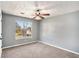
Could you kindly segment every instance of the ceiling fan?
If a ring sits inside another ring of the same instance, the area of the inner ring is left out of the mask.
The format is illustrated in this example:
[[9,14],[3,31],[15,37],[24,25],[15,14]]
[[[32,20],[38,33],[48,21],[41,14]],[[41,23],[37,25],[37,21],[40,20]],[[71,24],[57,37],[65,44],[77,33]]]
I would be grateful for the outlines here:
[[50,14],[46,12],[44,13],[40,12],[43,10],[44,11],[43,9],[39,8],[37,7],[39,7],[36,1],[35,4],[36,10],[35,10],[33,19],[44,19],[46,17],[44,16],[49,16]]

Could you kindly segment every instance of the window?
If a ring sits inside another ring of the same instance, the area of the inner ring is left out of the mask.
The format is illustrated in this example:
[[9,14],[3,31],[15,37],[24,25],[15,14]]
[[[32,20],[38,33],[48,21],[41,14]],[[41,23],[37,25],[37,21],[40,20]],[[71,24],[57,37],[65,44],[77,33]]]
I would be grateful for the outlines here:
[[16,40],[20,39],[31,38],[32,36],[32,22],[20,20],[16,20]]

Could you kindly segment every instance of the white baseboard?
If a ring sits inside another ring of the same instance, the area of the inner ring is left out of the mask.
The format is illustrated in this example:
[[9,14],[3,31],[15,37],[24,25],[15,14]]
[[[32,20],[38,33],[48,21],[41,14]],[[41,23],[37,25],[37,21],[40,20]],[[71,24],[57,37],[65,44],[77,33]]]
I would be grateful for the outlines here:
[[79,53],[66,49],[55,45],[47,43],[48,42],[38,41],[40,42],[50,46],[52,46],[56,48],[64,50],[75,54],[79,55]]
[[27,44],[34,43],[38,41],[33,41],[31,42],[20,44],[15,45],[11,46],[4,47],[1,49],[4,49],[14,47]]

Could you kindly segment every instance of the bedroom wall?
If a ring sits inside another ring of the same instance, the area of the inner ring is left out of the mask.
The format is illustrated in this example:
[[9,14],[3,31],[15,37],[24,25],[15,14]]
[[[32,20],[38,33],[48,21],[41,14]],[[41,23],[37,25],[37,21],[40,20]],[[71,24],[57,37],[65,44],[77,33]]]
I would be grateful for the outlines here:
[[2,27],[1,24],[2,26],[1,21],[2,17],[1,8],[0,11],[0,59],[1,57],[2,51],[1,46],[2,48],[2,36],[1,35],[2,31]]
[[78,31],[79,27],[79,11],[75,12],[74,12],[62,15],[49,18],[42,21],[40,25],[40,40],[49,44],[57,46],[70,50],[77,52],[79,52],[79,29]]
[[[2,44],[3,49],[5,47],[12,46],[16,45],[30,42],[35,41],[39,40],[38,39],[38,30],[37,32],[38,28],[39,23],[38,25],[39,22],[32,20],[26,19],[28,18],[23,18],[18,16],[14,16],[9,14],[3,13],[2,16],[3,14],[2,19],[2,33],[3,37]],[[32,35],[33,33],[32,38],[22,39],[16,40],[15,38],[15,34],[16,24],[16,20],[23,20],[32,22]]]
[[2,30],[2,21],[1,23],[2,17],[2,13],[0,8],[0,38],[2,38],[2,34],[1,36]]

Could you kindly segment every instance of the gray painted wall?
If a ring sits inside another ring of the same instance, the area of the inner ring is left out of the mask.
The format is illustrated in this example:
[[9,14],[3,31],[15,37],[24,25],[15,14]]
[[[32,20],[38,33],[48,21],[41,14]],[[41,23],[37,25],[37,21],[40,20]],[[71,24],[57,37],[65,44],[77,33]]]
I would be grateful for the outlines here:
[[[2,47],[6,47],[15,45],[20,44],[26,43],[34,41],[37,41],[38,37],[38,30],[37,32],[38,28],[39,22],[32,20],[28,20],[30,19],[20,17],[7,14],[3,13],[2,20],[2,29],[3,41],[2,39],[3,43],[2,41]],[[23,39],[17,40],[15,39],[15,35],[16,23],[15,25],[16,21],[17,20],[23,20],[32,22],[32,34],[33,32],[32,38]]]
[[40,40],[44,42],[46,42],[53,45],[61,47],[67,49],[77,52],[79,52],[79,29],[78,31],[79,27],[79,24],[78,26],[79,22],[79,11],[77,12],[75,12],[71,13],[58,16],[53,17],[48,19],[43,20],[40,25]]
[[0,8],[0,38],[2,38],[2,34],[1,36],[2,30],[2,21],[1,23],[2,17],[2,13]]

